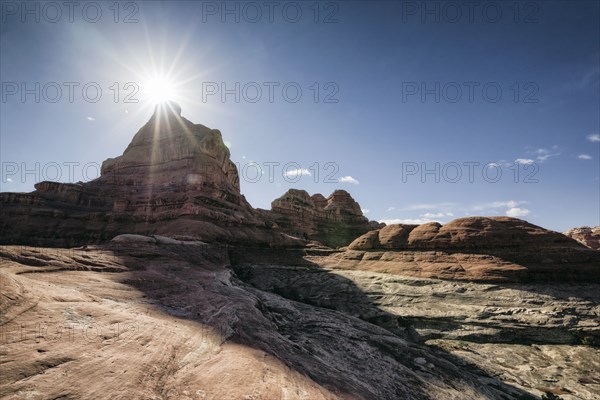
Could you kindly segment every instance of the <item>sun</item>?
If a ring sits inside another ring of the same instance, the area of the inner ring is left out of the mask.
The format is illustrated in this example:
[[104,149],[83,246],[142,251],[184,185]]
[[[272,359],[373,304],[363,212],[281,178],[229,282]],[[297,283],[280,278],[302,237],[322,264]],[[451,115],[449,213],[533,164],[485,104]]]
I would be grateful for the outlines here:
[[165,102],[174,100],[177,95],[176,90],[176,84],[167,77],[159,76],[146,79],[141,90],[146,100],[154,104],[164,103]]

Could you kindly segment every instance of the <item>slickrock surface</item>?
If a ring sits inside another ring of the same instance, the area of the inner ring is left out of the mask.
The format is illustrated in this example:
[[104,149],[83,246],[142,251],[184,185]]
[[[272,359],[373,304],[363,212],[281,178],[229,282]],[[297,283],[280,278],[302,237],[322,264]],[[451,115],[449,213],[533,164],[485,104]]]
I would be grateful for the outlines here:
[[292,300],[252,287],[240,281],[229,267],[229,250],[199,243],[167,244],[163,238],[130,236],[107,245],[75,249],[50,249],[9,246],[1,248],[0,269],[3,290],[0,305],[2,313],[2,340],[0,397],[8,399],[34,399],[75,398],[114,399],[117,392],[122,398],[237,399],[427,399],[535,398],[512,384],[505,384],[474,365],[457,367],[457,359],[446,351],[409,341],[390,331],[345,313]]
[[290,189],[283,195],[272,202],[270,211],[260,210],[264,219],[276,224],[283,232],[299,237],[318,241],[328,246],[335,247],[347,245],[360,235],[370,230],[379,228],[385,225],[368,219],[364,217],[359,204],[355,201],[349,193],[343,190],[336,190],[327,198],[318,193],[311,196],[305,190]]
[[593,227],[589,227],[585,226],[585,227],[574,228],[565,232],[564,231],[564,235],[574,239],[583,244],[595,250],[600,250],[600,226]]
[[333,268],[356,269],[429,278],[452,279],[475,281],[589,281],[600,282],[600,254],[559,233],[547,230],[519,219],[506,217],[470,217],[454,220],[444,225],[434,222],[421,225],[391,225],[365,234],[353,241],[346,251],[315,260],[318,264]]
[[[538,396],[549,391],[565,399],[591,399],[600,397],[600,285],[596,283],[539,283],[533,284],[503,283],[489,284],[429,279],[353,270],[328,269],[313,263],[282,265],[270,260],[263,263],[254,261],[234,266],[240,278],[262,290],[272,292],[288,299],[350,315],[379,326],[407,340],[439,347],[457,356],[455,363],[467,369],[475,366],[504,381]],[[308,255],[304,261],[314,259]]]

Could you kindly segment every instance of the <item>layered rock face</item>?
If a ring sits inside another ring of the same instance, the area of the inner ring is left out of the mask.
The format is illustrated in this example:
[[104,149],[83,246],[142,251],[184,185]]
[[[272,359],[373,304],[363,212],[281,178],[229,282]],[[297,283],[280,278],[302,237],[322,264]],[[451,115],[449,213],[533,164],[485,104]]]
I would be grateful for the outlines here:
[[349,193],[343,190],[336,190],[327,198],[320,194],[310,196],[305,190],[290,189],[283,195],[272,202],[270,211],[262,211],[262,217],[275,223],[283,231],[289,234],[303,238],[315,240],[332,247],[337,247],[347,245],[356,237],[372,229],[376,229],[384,225],[367,219],[363,215],[359,204],[353,199]]
[[366,233],[352,242],[347,251],[335,254],[319,260],[320,265],[395,273],[422,277],[482,281],[496,281],[561,280],[600,281],[600,254],[559,233],[546,230],[522,220],[508,217],[469,217],[455,220],[443,225],[434,222],[421,225],[392,225]]
[[355,250],[380,249],[415,249],[424,250],[433,249],[456,250],[482,249],[521,248],[528,246],[537,248],[570,247],[581,248],[574,241],[557,232],[550,231],[516,218],[506,217],[466,217],[451,221],[444,225],[434,222],[427,223],[420,225],[406,225],[400,224],[390,225],[356,239],[348,248]]
[[295,245],[301,242],[268,228],[240,193],[238,173],[219,131],[189,121],[181,116],[179,106],[170,103],[157,106],[153,116],[137,133],[123,155],[103,162],[100,178],[87,183],[69,184],[42,182],[35,185],[36,191],[28,194],[0,193],[0,243],[11,243],[58,246],[68,246],[106,241],[120,233],[134,233],[190,236],[204,240],[247,241],[250,237],[255,243]]
[[564,235],[574,239],[588,247],[589,247],[595,250],[600,250],[600,226],[592,227],[583,226],[585,227],[574,228],[565,232],[564,231]]
[[101,176],[97,183],[111,183],[118,187],[142,187],[149,190],[181,186],[185,189],[190,190],[202,188],[215,197],[220,197],[233,204],[241,204],[238,172],[230,157],[229,151],[224,144],[219,130],[211,129],[199,124],[194,124],[180,115],[180,110],[177,105],[165,104],[157,107],[153,116],[136,134],[122,156],[105,160],[102,165]]
[[[403,276],[395,274],[337,268],[324,268],[313,262],[305,265],[290,265],[256,262],[233,267],[241,278],[261,290],[271,292],[291,300],[354,316],[362,320],[381,327],[411,342],[425,343],[433,348],[439,348],[456,356],[455,362],[466,371],[476,366],[496,377],[539,397],[545,392],[560,395],[562,399],[592,399],[600,395],[600,378],[596,378],[600,351],[600,322],[598,318],[600,296],[599,285],[594,283],[477,283]],[[467,393],[462,398],[472,398]],[[513,395],[507,398],[521,398]]]

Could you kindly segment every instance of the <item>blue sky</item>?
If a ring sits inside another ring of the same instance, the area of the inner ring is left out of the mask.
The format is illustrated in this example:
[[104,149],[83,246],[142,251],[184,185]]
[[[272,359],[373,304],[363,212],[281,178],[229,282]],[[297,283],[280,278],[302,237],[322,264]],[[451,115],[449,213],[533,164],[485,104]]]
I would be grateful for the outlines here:
[[[21,2],[3,2],[0,47],[2,94],[0,117],[2,176],[0,191],[31,191],[35,182],[46,179],[73,182],[96,178],[101,161],[120,154],[151,114],[154,102],[146,96],[153,76],[167,77],[174,87],[172,97],[181,103],[185,118],[220,130],[240,168],[242,191],[254,207],[269,208],[271,201],[292,187],[327,195],[337,188],[349,190],[371,219],[398,222],[446,221],[467,215],[511,215],[559,232],[575,226],[600,224],[600,168],[599,3],[595,1],[476,2],[471,10],[461,2],[319,2],[317,13],[313,2],[282,2],[270,11],[262,2],[151,2],[119,3],[117,16],[110,3],[81,3],[70,18],[68,8],[58,10],[42,2],[30,2],[32,13],[22,15]],[[75,82],[72,102],[66,82]],[[130,97],[139,103],[124,102],[137,86],[140,91]],[[33,92],[22,97],[23,86]],[[96,101],[95,86],[103,91]],[[257,164],[263,172],[257,179]],[[222,99],[222,88],[230,92]],[[87,99],[81,91],[88,86]]]

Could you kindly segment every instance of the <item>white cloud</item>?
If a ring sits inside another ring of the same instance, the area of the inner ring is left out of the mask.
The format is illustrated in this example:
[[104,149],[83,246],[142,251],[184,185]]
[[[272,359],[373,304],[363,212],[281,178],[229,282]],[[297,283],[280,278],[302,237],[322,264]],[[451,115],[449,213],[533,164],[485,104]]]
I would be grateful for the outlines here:
[[507,208],[513,208],[519,205],[526,204],[528,201],[522,201],[508,200],[506,201],[496,201],[489,203],[479,204],[472,207],[471,208],[472,211],[480,211],[492,209]]
[[365,214],[369,213],[370,211],[370,209],[361,209],[362,213]]
[[292,170],[286,170],[284,174],[287,177],[293,178],[297,178],[299,176],[312,176],[309,170],[307,169],[296,169]]
[[502,208],[504,207],[513,208],[519,205],[528,203],[525,201],[519,201],[510,200],[506,201],[496,201],[492,203],[489,204],[490,208]]
[[509,208],[511,209],[506,210],[506,215],[510,217],[520,217],[528,215],[531,212],[527,209],[515,207]]
[[533,164],[536,162],[532,159],[529,159],[519,158],[515,160],[515,163],[520,164],[526,165]]
[[[523,208],[519,208],[524,204],[527,204],[527,201],[515,200],[507,200],[505,201],[496,201],[489,203],[478,204],[471,207],[470,211],[472,211],[476,214],[483,215],[498,215],[502,213],[501,209],[505,209],[504,213],[509,216],[521,216],[525,215],[529,213],[529,211]],[[525,214],[518,214],[521,212],[525,212]]]
[[454,214],[450,212],[444,213],[445,212],[441,212],[437,213],[425,213],[420,216],[423,218],[429,218],[427,219],[433,218],[437,218],[450,217],[454,216]]
[[544,148],[530,149],[526,152],[534,157],[532,158],[517,158],[514,162],[517,164],[526,165],[530,165],[536,163],[542,163],[549,159],[549,158],[554,157],[560,155],[559,148],[556,144],[549,149]]
[[444,217],[444,213],[425,213],[420,215],[422,216],[420,217],[425,218],[437,218]]
[[600,134],[591,134],[587,136],[587,139],[592,142],[600,142]]
[[552,155],[548,150],[541,148],[542,149],[538,149],[534,152],[537,154],[536,160],[537,159],[540,163],[545,161],[547,159]]
[[536,160],[540,163],[541,163],[552,157],[560,155],[560,151],[556,151],[560,148],[556,145],[552,146],[551,150],[544,148],[540,148],[533,151],[532,153],[536,155]]
[[397,208],[393,207],[389,207],[386,211],[386,212],[390,212],[395,210]]
[[429,219],[425,219],[417,218],[413,219],[409,218],[407,219],[385,219],[377,221],[379,222],[385,223],[386,225],[399,224],[414,224],[418,225],[430,222],[440,222],[438,221],[433,221]]
[[348,183],[358,185],[359,183],[359,181],[351,176],[344,176],[339,179],[339,182],[344,183]]
[[446,209],[451,208],[456,206],[458,204],[454,203],[446,202],[447,203],[425,204],[416,204],[403,208],[403,210],[408,211],[434,210]]
[[589,155],[585,154],[580,154],[577,158],[581,160],[590,160],[593,158]]
[[7,178],[7,182],[12,182],[14,181],[10,178]]
[[89,117],[88,115],[87,120],[91,121],[95,121],[95,118],[94,118],[90,116]]

